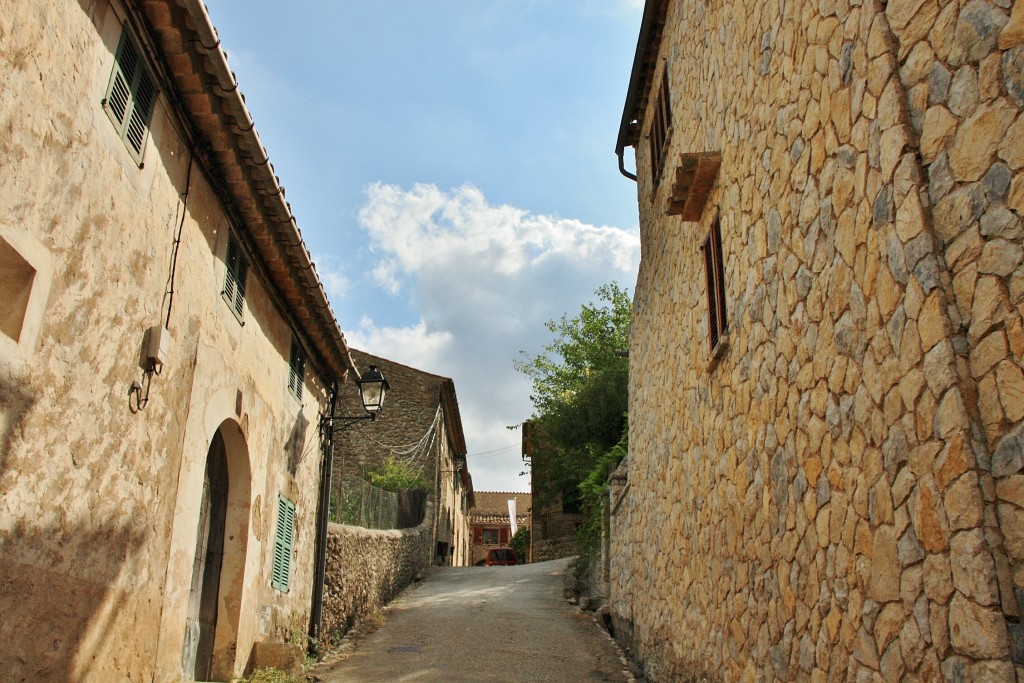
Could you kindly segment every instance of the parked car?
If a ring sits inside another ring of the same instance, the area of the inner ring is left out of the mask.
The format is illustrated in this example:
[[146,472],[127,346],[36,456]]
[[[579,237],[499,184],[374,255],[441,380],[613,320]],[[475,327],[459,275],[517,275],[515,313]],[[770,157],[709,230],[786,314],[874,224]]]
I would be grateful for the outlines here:
[[518,561],[516,551],[510,547],[500,547],[488,549],[485,562],[486,566],[509,566],[516,565]]

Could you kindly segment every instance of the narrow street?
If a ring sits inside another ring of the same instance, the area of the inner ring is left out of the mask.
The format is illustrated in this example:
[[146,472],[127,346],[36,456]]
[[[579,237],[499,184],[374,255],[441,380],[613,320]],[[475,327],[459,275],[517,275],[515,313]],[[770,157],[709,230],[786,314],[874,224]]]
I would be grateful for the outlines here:
[[503,683],[530,682],[628,681],[629,677],[615,645],[587,613],[581,612],[562,598],[563,582],[568,560],[509,567],[436,568],[421,585],[396,600],[388,610],[383,626],[357,643],[351,656],[326,670],[316,672],[324,683],[499,681]]

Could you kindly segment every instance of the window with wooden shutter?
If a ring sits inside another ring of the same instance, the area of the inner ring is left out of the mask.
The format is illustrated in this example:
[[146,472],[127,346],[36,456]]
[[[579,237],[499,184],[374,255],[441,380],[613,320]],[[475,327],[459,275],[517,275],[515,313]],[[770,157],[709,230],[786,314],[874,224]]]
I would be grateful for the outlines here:
[[291,346],[288,383],[288,390],[296,399],[301,400],[303,395],[305,354],[300,344],[293,338]]
[[141,165],[149,130],[150,119],[157,99],[158,91],[155,79],[148,68],[137,43],[126,28],[122,33],[117,51],[111,76],[103,103],[107,113],[135,161]]
[[708,328],[710,348],[713,353],[728,330],[725,303],[724,267],[719,216],[716,217],[702,246],[705,265],[708,308]]
[[656,190],[664,168],[672,122],[671,102],[668,77],[668,69],[666,64],[663,74],[661,87],[652,114],[652,122],[649,135],[653,183]]
[[229,235],[226,257],[226,270],[224,288],[222,293],[238,319],[241,321],[243,315],[248,266],[244,255],[238,242],[233,235]]
[[499,543],[499,534],[497,528],[485,528],[483,531],[483,544],[496,545]]
[[277,522],[273,553],[273,559],[271,583],[272,587],[282,592],[289,593],[291,570],[291,561],[294,538],[295,503],[280,494],[278,498]]

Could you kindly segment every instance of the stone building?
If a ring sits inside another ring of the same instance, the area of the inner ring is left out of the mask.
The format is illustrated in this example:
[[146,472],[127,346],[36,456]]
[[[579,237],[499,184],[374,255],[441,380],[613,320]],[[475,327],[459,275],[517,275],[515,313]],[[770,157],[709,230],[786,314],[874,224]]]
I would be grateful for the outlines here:
[[[347,483],[361,484],[364,471],[389,459],[406,465],[423,476],[430,485],[429,495],[432,499],[433,531],[432,555],[427,562],[439,565],[466,566],[471,563],[471,538],[468,513],[475,503],[472,481],[466,460],[467,449],[453,380],[426,372],[353,349],[352,355],[359,367],[377,366],[391,386],[379,416],[373,421],[353,421],[336,433],[332,477],[338,500]],[[358,395],[350,392],[339,396],[338,415],[355,416],[363,413]]]
[[0,413],[0,679],[39,681],[136,681],[227,680],[242,673],[266,644],[303,641],[309,620],[322,455],[318,422],[332,388],[356,369],[201,1],[8,2],[0,16],[0,159]]
[[[515,513],[517,529],[531,527],[532,496],[528,493],[508,492],[476,492],[476,504],[470,515],[470,521],[472,533],[472,565],[485,562],[487,550],[496,547],[508,546],[513,536],[509,503],[510,499],[515,501]],[[519,562],[526,562],[530,558],[519,558]]]
[[550,461],[545,454],[545,449],[536,443],[537,430],[530,420],[523,422],[521,444],[523,461],[529,465],[531,488],[534,496],[530,522],[530,562],[539,562],[568,557],[579,553],[577,536],[584,519],[580,495],[567,496],[565,492],[553,491],[549,465]]
[[611,612],[617,630],[656,680],[1022,680],[1024,657],[1021,611],[1024,597],[1024,274],[1022,263],[1024,180],[1024,5],[1006,0],[812,0],[691,2],[647,0],[617,145],[622,172],[626,147],[634,147],[642,248],[630,348],[630,450],[627,480],[618,475],[611,502]]

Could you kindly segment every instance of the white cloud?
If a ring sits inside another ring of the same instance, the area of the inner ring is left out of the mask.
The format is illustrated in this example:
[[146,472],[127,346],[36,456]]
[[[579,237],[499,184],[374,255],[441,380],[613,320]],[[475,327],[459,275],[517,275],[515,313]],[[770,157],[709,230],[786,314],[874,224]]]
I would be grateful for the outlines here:
[[466,184],[447,193],[430,184],[418,184],[409,189],[377,183],[368,188],[368,199],[360,212],[360,223],[370,236],[372,258],[369,270],[375,282],[392,296],[399,294],[420,316],[416,324],[383,327],[367,317],[346,334],[355,348],[454,379],[470,453],[469,464],[476,489],[527,489],[529,479],[516,476],[523,468],[518,449],[519,433],[505,428],[531,416],[529,381],[512,368],[520,350],[535,355],[550,338],[544,323],[565,313],[575,314],[600,285],[614,280],[632,289],[639,257],[639,236],[615,227],[589,225],[573,219],[539,215],[508,205],[491,205],[477,188]]
[[322,282],[330,300],[338,302],[348,297],[351,290],[351,281],[340,271],[341,265],[336,258],[328,255],[315,254],[311,256],[315,265],[316,271]]
[[398,361],[404,364],[430,372],[430,367],[436,367],[442,358],[451,351],[453,338],[449,331],[429,332],[423,320],[415,325],[404,327],[377,326],[370,318],[364,316],[356,330],[347,333],[347,339],[352,347],[368,351],[374,355]]

